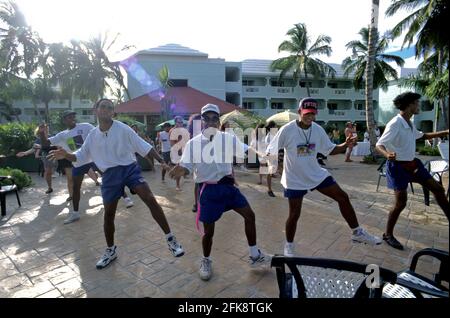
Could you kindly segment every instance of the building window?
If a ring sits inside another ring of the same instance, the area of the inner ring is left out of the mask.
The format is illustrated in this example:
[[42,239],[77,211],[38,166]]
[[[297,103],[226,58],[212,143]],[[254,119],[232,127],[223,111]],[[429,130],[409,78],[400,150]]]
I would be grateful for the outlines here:
[[299,83],[300,87],[304,88],[308,86],[308,87],[312,87],[312,83],[310,82],[300,81]]
[[253,80],[242,80],[242,85],[245,86],[255,86],[255,81]]
[[329,82],[328,85],[329,88],[334,88],[334,89],[338,87],[337,83],[333,82]]
[[337,110],[338,108],[338,107],[337,103],[329,103],[327,104],[328,108],[328,109],[333,110]]
[[171,85],[171,87],[187,87],[188,85],[188,80],[186,79],[170,79],[169,81]]
[[254,109],[254,102],[243,102],[243,108],[246,109]]
[[421,111],[429,111],[433,110],[433,105],[430,101],[426,100],[424,100],[420,102],[421,106]]
[[91,109],[83,109],[81,114],[87,116],[93,115],[93,110]]
[[358,110],[365,110],[365,106],[364,103],[355,103],[355,109]]
[[272,102],[271,104],[271,108],[274,109],[283,109],[283,103],[281,102]]
[[284,87],[284,81],[276,80],[271,80],[271,86],[278,87]]

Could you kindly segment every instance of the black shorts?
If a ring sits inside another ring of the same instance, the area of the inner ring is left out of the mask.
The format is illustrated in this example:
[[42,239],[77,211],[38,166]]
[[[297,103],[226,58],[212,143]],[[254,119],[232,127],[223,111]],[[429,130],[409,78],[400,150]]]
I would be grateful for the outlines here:
[[65,159],[60,159],[62,160],[58,160],[58,169],[63,170],[66,168],[73,168],[73,166],[71,162],[69,160]]

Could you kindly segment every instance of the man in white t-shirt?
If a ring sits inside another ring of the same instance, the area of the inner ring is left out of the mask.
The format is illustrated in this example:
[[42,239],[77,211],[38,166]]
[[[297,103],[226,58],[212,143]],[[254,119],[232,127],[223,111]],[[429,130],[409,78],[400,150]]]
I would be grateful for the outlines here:
[[284,195],[289,199],[289,216],[286,223],[286,242],[283,255],[290,257],[294,256],[294,240],[297,224],[299,219],[304,195],[309,191],[316,190],[338,202],[341,213],[352,231],[352,240],[358,242],[374,245],[381,243],[381,239],[370,234],[364,229],[359,226],[356,215],[348,196],[339,186],[327,170],[320,166],[316,158],[318,151],[326,156],[344,153],[349,145],[354,145],[356,141],[355,137],[348,136],[343,144],[337,145],[332,143],[323,128],[314,122],[317,112],[318,102],[311,98],[304,98],[299,105],[299,119],[292,121],[281,128],[268,147],[266,153],[277,156],[279,149],[284,149],[284,167],[281,182],[284,188]]
[[114,243],[114,236],[115,228],[114,221],[118,200],[123,194],[125,185],[138,195],[149,208],[153,217],[166,235],[167,242],[170,250],[175,257],[183,256],[185,252],[172,233],[163,211],[148,186],[136,161],[135,152],[144,157],[151,156],[161,163],[164,170],[169,168],[151,145],[141,138],[128,126],[112,119],[114,114],[114,105],[109,99],[101,99],[95,103],[95,111],[100,125],[91,131],[83,145],[77,151],[72,154],[68,152],[63,148],[50,152],[50,157],[58,159],[66,159],[72,162],[88,162],[93,161],[103,174],[101,189],[105,211],[104,218],[104,229],[107,246],[105,253],[96,265],[97,269],[101,269],[107,266],[112,261],[117,258],[117,249]]
[[[172,163],[170,157],[171,145],[170,140],[170,136],[169,131],[170,133],[171,126],[167,121],[163,126],[163,131],[161,131],[158,135],[158,141],[160,145],[161,154],[164,161],[167,165],[171,165]],[[165,177],[166,171],[164,168],[161,173],[162,173],[161,177],[163,182],[165,181]]]
[[215,224],[225,212],[232,209],[242,216],[245,222],[245,232],[249,246],[250,257],[249,262],[252,267],[270,264],[270,256],[264,254],[258,247],[256,243],[256,234],[255,215],[246,199],[235,185],[234,178],[232,174],[233,162],[233,156],[243,158],[248,147],[240,141],[235,135],[219,130],[220,120],[220,111],[218,106],[213,104],[206,104],[201,111],[203,132],[189,140],[185,147],[179,164],[173,168],[169,175],[174,178],[183,176],[194,172],[194,181],[199,184],[197,223],[201,221],[204,226],[204,234],[202,239],[203,257],[200,264],[199,275],[202,280],[209,280],[212,274],[212,270],[210,254],[212,247]]
[[[54,136],[47,139],[46,135],[39,131],[44,144],[51,144],[55,146],[61,147],[71,154],[81,147],[91,131],[96,127],[89,123],[76,123],[76,111],[67,110],[62,113],[62,120],[67,129],[60,132]],[[98,170],[95,164],[90,161],[86,162],[76,162],[72,163],[66,159],[58,160],[59,165],[64,169],[67,178],[69,193],[68,201],[72,201],[73,210],[69,212],[68,217],[64,220],[64,224],[68,224],[76,221],[80,219],[79,204],[81,193],[81,187],[84,175],[89,173],[90,169],[95,174],[93,171]],[[124,198],[127,208],[133,206],[133,201],[124,194]]]
[[434,194],[437,202],[447,217],[448,219],[450,209],[449,202],[445,194],[445,190],[430,174],[419,159],[415,158],[416,140],[422,138],[426,140],[436,138],[447,136],[449,134],[449,130],[432,133],[425,133],[418,131],[410,119],[414,115],[420,113],[420,99],[421,95],[413,92],[406,92],[397,96],[393,101],[396,108],[401,112],[387,124],[383,134],[376,144],[376,149],[388,160],[386,164],[386,175],[388,188],[393,189],[395,193],[395,201],[394,206],[390,211],[385,232],[383,238],[387,244],[397,249],[403,250],[403,245],[394,237],[393,233],[395,225],[402,210],[406,207],[407,199],[407,187],[410,182],[415,182],[419,183]]

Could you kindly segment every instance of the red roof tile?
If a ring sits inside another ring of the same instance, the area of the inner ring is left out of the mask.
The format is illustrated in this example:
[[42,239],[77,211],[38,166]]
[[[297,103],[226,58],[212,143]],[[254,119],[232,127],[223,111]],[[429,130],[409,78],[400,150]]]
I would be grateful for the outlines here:
[[[242,110],[241,108],[225,101],[209,95],[190,87],[172,87],[168,89],[168,93],[164,99],[173,101],[172,112],[174,115],[181,114],[187,114],[200,113],[201,108],[208,103],[216,104],[219,107],[222,114],[230,112],[237,109]],[[130,113],[153,114],[157,114],[161,113],[161,104],[159,100],[148,95],[143,95],[118,105],[117,106],[115,111],[118,113]]]

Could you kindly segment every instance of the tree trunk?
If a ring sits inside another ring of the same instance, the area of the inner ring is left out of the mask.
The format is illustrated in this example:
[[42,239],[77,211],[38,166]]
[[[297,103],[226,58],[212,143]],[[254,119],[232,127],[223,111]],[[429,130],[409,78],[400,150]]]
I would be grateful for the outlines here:
[[45,102],[45,120],[48,125],[50,123],[49,110],[49,102]]
[[373,83],[375,56],[375,48],[376,48],[378,29],[377,31],[378,24],[379,4],[379,0],[372,0],[372,7],[371,22],[369,32],[369,43],[368,50],[367,63],[365,73],[366,81],[365,85],[366,105],[366,122],[367,128],[369,135],[370,145],[370,149],[372,156],[374,155],[376,143],[376,138],[374,128],[375,123],[374,119],[373,102]]
[[308,97],[312,96],[310,95],[310,91],[309,86],[307,80],[307,74],[306,69],[304,70],[305,76],[305,83],[307,84],[305,84],[307,92]]

